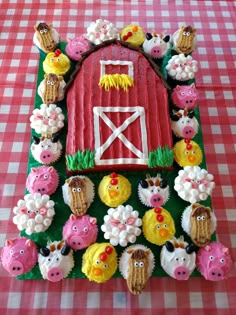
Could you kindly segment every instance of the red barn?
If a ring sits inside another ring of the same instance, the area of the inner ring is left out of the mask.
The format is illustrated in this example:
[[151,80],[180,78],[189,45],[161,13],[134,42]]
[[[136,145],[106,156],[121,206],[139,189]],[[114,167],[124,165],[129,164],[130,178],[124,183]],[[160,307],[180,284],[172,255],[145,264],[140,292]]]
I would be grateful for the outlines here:
[[66,150],[67,170],[72,171],[79,171],[87,169],[94,170],[109,170],[157,168],[167,167],[171,166],[173,158],[172,149],[172,134],[170,125],[167,88],[169,88],[155,63],[144,54],[141,49],[136,48],[119,41],[113,40],[96,46],[86,53],[77,66],[66,87],[67,93],[68,128]]

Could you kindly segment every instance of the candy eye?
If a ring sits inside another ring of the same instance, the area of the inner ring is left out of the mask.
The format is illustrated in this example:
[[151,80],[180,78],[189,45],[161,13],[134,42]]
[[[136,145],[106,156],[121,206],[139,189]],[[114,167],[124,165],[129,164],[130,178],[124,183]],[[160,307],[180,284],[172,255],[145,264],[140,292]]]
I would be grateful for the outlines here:
[[201,216],[201,220],[205,221],[204,220],[206,219],[205,216]]
[[51,261],[51,258],[48,258],[47,261]]
[[54,85],[54,81],[52,81],[49,83],[53,86]]
[[28,208],[27,213],[28,214],[32,213],[31,212]]
[[214,256],[209,256],[209,260],[212,261],[214,260]]
[[107,264],[103,264],[103,268],[106,269],[108,268],[108,265]]
[[44,30],[40,30],[40,34],[43,34],[44,32]]
[[185,154],[188,155],[189,153],[189,151],[185,151]]
[[47,33],[47,29],[42,30],[45,32],[43,33]]
[[51,81],[49,79],[47,82],[47,85],[50,85],[51,83]]
[[183,34],[185,36],[188,34],[184,31]]
[[72,192],[76,192],[78,190],[76,188],[72,188]]
[[180,93],[183,97],[185,94],[185,92],[183,91]]
[[77,230],[77,226],[73,226],[72,229],[72,230],[76,231]]
[[142,262],[139,262],[139,267],[144,267],[144,262],[140,261]]
[[39,175],[35,175],[35,178],[38,179],[39,177]]
[[88,227],[86,227],[82,230],[85,232],[88,232],[89,228],[88,230]]
[[191,91],[189,91],[189,94],[192,95],[194,93]]
[[157,225],[156,228],[157,229],[159,230],[160,229],[160,225]]
[[220,260],[220,264],[221,262],[223,264],[225,261],[224,257],[223,259],[222,257]]
[[175,257],[175,261],[179,261],[179,258],[177,257]]
[[136,260],[134,263],[134,267],[138,267],[139,265],[139,264]]
[[115,189],[118,190],[119,190],[119,186],[116,186]]
[[97,264],[100,264],[100,260],[96,260],[95,263],[95,264],[99,265]]
[[107,187],[108,190],[111,190],[112,188],[111,184],[110,186],[109,184]]
[[44,177],[46,180],[48,178],[48,174],[45,174]]
[[193,149],[192,154],[195,154],[195,150],[194,151]]
[[81,192],[81,188],[79,186],[77,189],[77,192]]
[[186,260],[184,256],[182,259],[182,261],[185,261]]
[[197,216],[197,221],[201,221],[201,216]]
[[50,62],[54,62],[54,58],[50,58],[49,62],[50,60]]
[[10,251],[10,255],[13,255],[14,254],[14,250],[12,248]]
[[189,36],[190,36],[190,32],[187,32],[186,35]]
[[166,228],[169,226],[166,224],[162,225]]

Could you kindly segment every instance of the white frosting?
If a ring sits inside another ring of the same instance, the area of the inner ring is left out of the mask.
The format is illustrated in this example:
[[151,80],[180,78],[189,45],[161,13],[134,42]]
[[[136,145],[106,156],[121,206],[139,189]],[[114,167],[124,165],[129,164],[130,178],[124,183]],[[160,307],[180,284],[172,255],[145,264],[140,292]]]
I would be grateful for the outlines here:
[[[180,117],[178,121],[171,120],[171,126],[172,130],[177,137],[182,138],[192,138],[197,134],[198,130],[199,124],[196,118],[195,117],[189,118],[188,116],[184,116],[184,110],[178,110],[177,114],[178,113],[182,115],[182,117]],[[195,131],[189,137],[183,133],[184,129],[185,128],[191,128]]]
[[49,138],[44,138],[46,139],[41,139],[39,144],[35,144],[34,141],[31,145],[31,151],[33,156],[35,160],[42,164],[48,164],[48,163],[42,160],[41,155],[45,150],[46,150],[50,151],[53,157],[50,163],[49,164],[55,162],[56,161],[60,158],[62,151],[62,145],[60,141],[52,142],[53,141]]
[[[176,278],[175,272],[176,268],[181,267],[185,268],[189,271],[189,275],[192,273],[196,266],[196,254],[197,253],[193,252],[190,254],[187,253],[185,249],[188,244],[187,242],[184,242],[182,237],[181,237],[176,241],[180,240],[185,245],[185,248],[177,247],[179,248],[175,248],[173,252],[169,252],[164,244],[161,251],[160,258],[161,266],[170,277]],[[174,243],[175,238],[174,240],[170,241],[173,245]],[[186,279],[177,279],[180,280],[188,280]]]
[[116,27],[112,23],[107,20],[97,19],[96,21],[91,23],[87,29],[87,33],[85,36],[88,40],[96,45],[101,43],[104,41],[117,38],[117,31]]
[[61,242],[57,241],[55,241],[53,242],[48,243],[47,247],[49,248],[50,245],[55,245],[56,250],[50,252],[49,256],[44,257],[43,255],[39,253],[38,256],[39,269],[44,279],[51,281],[51,280],[48,276],[48,272],[53,268],[58,268],[58,270],[62,270],[63,274],[63,278],[66,278],[69,274],[72,269],[73,269],[74,265],[73,251],[71,249],[68,255],[62,255],[61,253],[61,249],[59,250],[57,249],[57,245]]
[[166,68],[168,73],[170,77],[179,81],[186,81],[194,78],[195,77],[195,73],[197,73],[198,69],[196,60],[193,60],[192,56],[188,55],[186,58],[184,54],[178,54],[180,55],[175,55],[169,60],[167,65]]
[[31,128],[35,130],[37,132],[36,133],[44,135],[53,134],[60,130],[64,125],[64,116],[61,108],[54,104],[49,104],[48,106],[45,104],[41,104],[40,109],[37,109],[39,108],[33,110],[33,115],[31,115],[30,120],[31,124]]
[[182,199],[191,203],[195,203],[202,200],[206,200],[208,196],[210,196],[215,186],[214,178],[212,174],[209,174],[207,170],[202,169],[198,166],[187,166],[178,172],[178,176],[175,179],[174,188]]
[[[94,127],[95,149],[96,150],[95,157],[95,161],[96,165],[126,164],[130,164],[134,163],[147,165],[148,159],[147,132],[146,128],[145,115],[145,111],[143,107],[138,106],[134,107],[93,107],[94,117]],[[103,154],[111,145],[116,138],[119,138],[125,146],[137,156],[137,158],[130,158],[108,159],[103,159],[101,158]],[[123,133],[133,122],[138,119],[140,123],[140,127],[142,138],[142,151],[136,147],[127,139]],[[110,113],[111,112],[129,112],[132,114],[119,126],[115,126],[106,113]],[[107,125],[108,129],[112,129],[112,133],[104,143],[101,143],[100,136],[100,122],[101,120]]]
[[138,211],[133,210],[132,206],[128,205],[125,206],[121,205],[116,208],[109,208],[107,215],[104,216],[104,223],[101,227],[101,229],[104,233],[104,238],[111,241],[109,242],[114,246],[119,245],[123,247],[127,246],[128,243],[135,243],[136,239],[141,233],[141,229],[138,227],[142,225],[142,220],[138,217],[139,215]]
[[[58,101],[59,101],[63,100],[64,96],[64,88],[66,84],[67,83],[63,80],[61,81],[60,82],[58,91],[58,95],[57,97]],[[45,80],[47,79],[45,79],[41,81],[38,87],[38,93],[41,98],[42,98],[43,94],[45,90]]]
[[17,228],[21,231],[25,229],[25,231],[29,236],[33,233],[43,232],[46,231],[51,224],[55,213],[54,208],[54,202],[50,199],[48,195],[41,195],[39,192],[34,194],[28,194],[24,196],[24,200],[19,200],[16,207],[14,207],[13,212],[15,215],[13,218],[13,223],[17,225]]
[[[126,252],[133,249],[134,250],[140,249],[145,251],[148,250],[148,249],[146,246],[139,244],[134,244],[136,245],[132,245],[125,249],[125,250],[122,254],[119,261],[119,269],[124,279],[126,279],[128,278],[129,270],[128,265],[129,267],[129,260],[131,255]],[[149,249],[149,253],[148,258],[149,262],[148,269],[148,277],[151,277],[153,271],[155,266],[155,258],[151,250]]]
[[[190,218],[192,210],[192,205],[191,205],[187,207],[182,214],[182,222],[181,222],[183,230],[189,235],[190,235],[191,225],[191,218]],[[217,222],[216,217],[213,211],[211,211],[210,218],[210,233],[213,234],[216,229]]]

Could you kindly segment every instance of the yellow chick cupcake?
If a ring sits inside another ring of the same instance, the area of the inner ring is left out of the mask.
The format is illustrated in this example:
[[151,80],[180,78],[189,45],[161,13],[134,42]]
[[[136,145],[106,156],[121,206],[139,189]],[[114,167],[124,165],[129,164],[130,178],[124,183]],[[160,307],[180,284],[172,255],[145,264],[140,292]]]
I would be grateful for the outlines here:
[[189,139],[182,139],[175,144],[173,148],[175,161],[182,167],[189,166],[197,166],[202,163],[202,159],[203,157],[202,152],[198,144],[195,142]]
[[166,209],[162,208],[153,208],[153,209],[146,211],[144,216],[142,220],[143,224],[142,227],[144,236],[149,242],[160,246],[164,244],[174,236],[175,232],[175,226],[174,221],[171,215]]
[[95,243],[90,245],[87,249],[83,255],[82,260],[82,271],[87,277],[90,281],[94,281],[98,283],[103,283],[110,279],[116,271],[118,266],[117,259],[117,254],[115,248],[109,243]]
[[102,202],[104,202],[107,206],[112,207],[116,207],[122,204],[127,201],[131,194],[131,185],[127,178],[114,172],[109,175],[105,176],[104,176],[99,185],[98,189],[98,193]]
[[126,26],[121,30],[120,35],[120,39],[123,41],[135,46],[141,46],[143,43],[145,39],[145,33],[144,31],[139,25],[135,24],[131,24],[127,26]]
[[70,62],[69,58],[58,49],[54,52],[52,52],[48,53],[44,61],[43,62],[43,69],[46,74],[52,73],[58,75],[65,75],[69,70],[71,65]]

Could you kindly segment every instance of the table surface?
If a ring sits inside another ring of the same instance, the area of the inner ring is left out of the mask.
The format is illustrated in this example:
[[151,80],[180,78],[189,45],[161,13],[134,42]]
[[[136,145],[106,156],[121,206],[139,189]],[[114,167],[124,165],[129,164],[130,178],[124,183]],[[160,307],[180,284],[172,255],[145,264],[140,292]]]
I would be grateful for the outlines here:
[[[235,33],[236,1],[160,1],[144,0],[128,1],[124,0],[82,1],[29,1],[6,0],[0,2],[0,69],[2,77],[0,83],[0,247],[2,247],[6,238],[14,237],[19,233],[12,221],[12,208],[24,195],[30,137],[29,117],[33,110],[39,53],[32,41],[34,31],[33,26],[38,22],[52,22],[64,42],[69,37],[83,34],[90,23],[98,18],[108,19],[120,29],[126,24],[137,23],[147,31],[165,31],[172,34],[182,25],[192,24],[197,30],[198,48],[193,55],[199,62],[199,71],[196,78],[200,97],[199,105],[208,171],[215,176],[216,187],[212,197],[213,208],[218,220],[217,239],[228,247],[234,261],[236,257],[236,201],[234,195],[234,187],[236,183],[236,103],[236,37]],[[236,275],[234,262],[234,267],[228,279],[220,282],[207,281],[200,277],[181,282],[171,278],[151,278],[144,292],[136,297],[128,293],[126,283],[123,279],[113,279],[104,284],[92,283],[85,279],[69,279],[56,283],[40,280],[18,280],[12,277],[1,267],[0,274],[0,314],[74,314],[133,314],[212,314],[216,315],[236,314]]]

